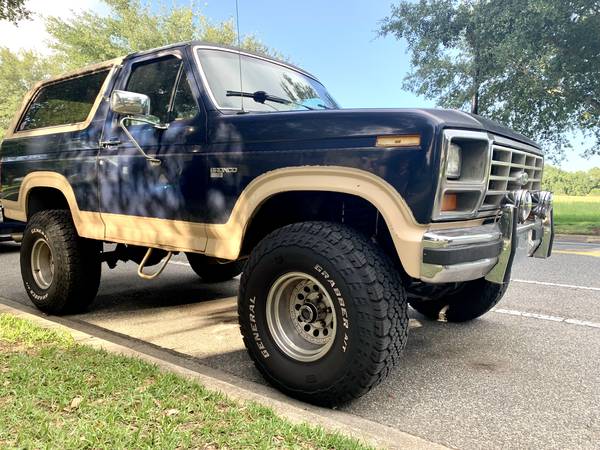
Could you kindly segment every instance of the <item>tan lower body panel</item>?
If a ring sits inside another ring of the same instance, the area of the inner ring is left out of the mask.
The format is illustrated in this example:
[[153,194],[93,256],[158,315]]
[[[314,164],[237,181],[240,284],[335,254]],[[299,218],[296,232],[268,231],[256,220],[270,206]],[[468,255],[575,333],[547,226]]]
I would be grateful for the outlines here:
[[282,192],[297,191],[321,191],[345,193],[361,197],[378,209],[389,228],[396,250],[406,272],[412,277],[419,278],[422,253],[422,238],[429,226],[417,224],[408,206],[396,190],[381,178],[363,170],[334,166],[306,166],[273,170],[258,177],[244,189],[236,203],[227,224],[208,224],[107,213],[79,211],[72,188],[62,175],[52,172],[33,172],[26,176],[21,185],[18,202],[4,202],[6,217],[25,222],[27,217],[26,207],[28,191],[34,187],[53,187],[63,192],[71,210],[76,228],[81,237],[160,248],[173,251],[198,252],[220,258],[233,260],[239,257],[245,232],[254,214],[267,199]]
[[206,224],[181,221],[103,213],[101,215],[105,225],[104,240],[143,246],[156,247],[173,251],[182,251],[202,253],[206,250],[207,239],[205,230]]

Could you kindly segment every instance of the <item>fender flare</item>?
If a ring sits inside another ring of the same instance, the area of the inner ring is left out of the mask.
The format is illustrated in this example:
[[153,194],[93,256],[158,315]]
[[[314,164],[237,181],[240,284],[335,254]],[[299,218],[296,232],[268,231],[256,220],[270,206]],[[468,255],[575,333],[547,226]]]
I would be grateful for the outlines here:
[[104,226],[98,212],[80,211],[76,199],[74,192],[66,177],[56,172],[48,171],[37,171],[32,172],[25,176],[19,188],[18,200],[14,201],[4,200],[2,202],[7,217],[24,222],[28,221],[28,214],[27,207],[30,193],[33,188],[50,188],[55,189],[62,193],[66,200],[68,205],[77,231],[80,236],[93,239],[104,239]]
[[406,272],[415,278],[419,277],[422,246],[422,237],[429,227],[417,223],[409,207],[396,189],[380,177],[363,170],[339,166],[302,166],[277,169],[266,173],[253,180],[244,190],[238,199],[226,224],[206,224],[206,232],[208,240],[206,251],[208,255],[215,256],[226,259],[234,259],[239,256],[244,236],[254,214],[266,200],[280,193],[295,191],[320,191],[345,193],[360,197],[372,204],[380,213],[388,227],[399,257]]

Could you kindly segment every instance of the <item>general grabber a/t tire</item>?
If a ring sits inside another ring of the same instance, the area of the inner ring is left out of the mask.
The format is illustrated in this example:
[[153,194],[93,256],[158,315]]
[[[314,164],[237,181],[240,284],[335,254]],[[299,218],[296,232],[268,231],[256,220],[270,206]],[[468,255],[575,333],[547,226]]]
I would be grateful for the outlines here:
[[241,279],[239,298],[239,320],[244,342],[256,366],[268,381],[288,395],[316,404],[330,406],[360,397],[384,379],[398,361],[407,339],[408,329],[407,301],[400,277],[388,257],[360,234],[345,226],[324,222],[303,222],[282,227],[264,238],[251,254]]
[[473,320],[485,314],[499,302],[507,290],[509,283],[495,284],[482,278],[480,279],[466,282],[457,290],[451,294],[438,299],[424,300],[411,300],[410,305],[418,312],[432,320],[438,320],[450,322],[464,322]]
[[84,311],[94,299],[98,290],[101,274],[100,247],[98,242],[80,238],[77,234],[69,210],[47,210],[33,214],[24,231],[20,255],[21,273],[25,288],[32,302],[43,312],[58,315]]

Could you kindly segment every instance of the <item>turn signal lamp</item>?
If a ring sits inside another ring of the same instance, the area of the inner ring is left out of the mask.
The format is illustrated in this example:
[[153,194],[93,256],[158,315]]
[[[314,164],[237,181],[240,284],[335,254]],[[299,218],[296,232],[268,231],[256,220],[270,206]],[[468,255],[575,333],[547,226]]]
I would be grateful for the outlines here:
[[457,194],[455,193],[445,193],[442,200],[441,211],[455,211],[457,208]]

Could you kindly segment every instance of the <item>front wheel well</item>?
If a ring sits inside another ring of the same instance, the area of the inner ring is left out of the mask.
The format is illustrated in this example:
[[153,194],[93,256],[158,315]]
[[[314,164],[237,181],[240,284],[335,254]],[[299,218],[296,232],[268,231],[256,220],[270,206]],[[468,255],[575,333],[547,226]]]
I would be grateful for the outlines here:
[[274,230],[293,223],[308,221],[325,221],[343,224],[355,229],[382,248],[398,268],[402,268],[396,249],[386,222],[376,207],[368,201],[358,196],[344,193],[321,191],[293,191],[277,194],[265,200],[252,217],[244,235],[241,255],[248,255],[261,240]]
[[30,190],[27,196],[27,204],[26,211],[28,220],[36,213],[45,210],[69,210],[69,205],[63,193],[59,189],[48,187],[35,187]]

